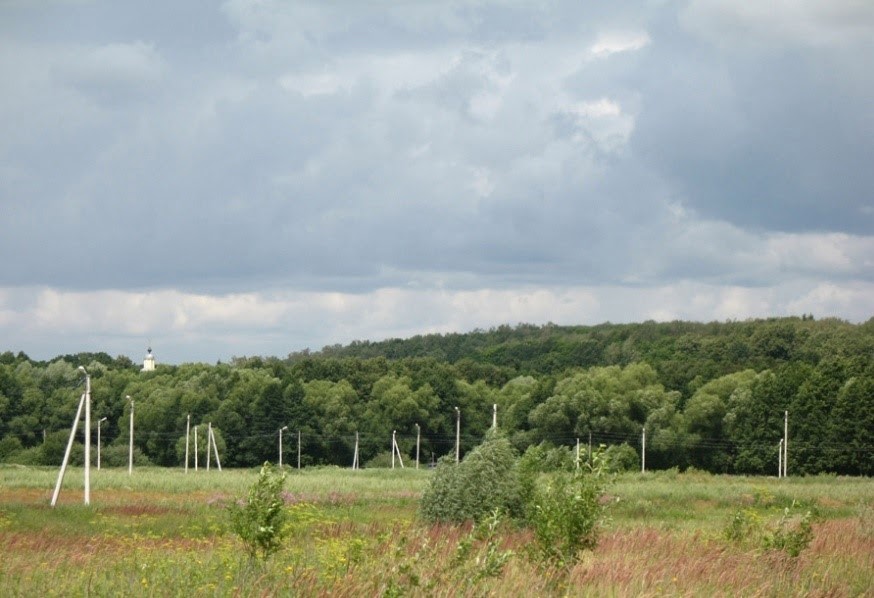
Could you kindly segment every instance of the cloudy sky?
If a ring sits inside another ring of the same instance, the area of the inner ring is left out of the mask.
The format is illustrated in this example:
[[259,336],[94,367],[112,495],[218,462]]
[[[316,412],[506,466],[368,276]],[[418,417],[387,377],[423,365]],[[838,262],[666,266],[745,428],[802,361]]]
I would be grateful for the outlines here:
[[243,355],[276,355],[329,344],[526,323],[586,324],[678,319],[704,321],[814,313],[859,322],[874,317],[874,5],[868,0],[533,2],[179,0],[0,0],[0,348],[43,359],[78,351],[103,351],[140,360],[150,342],[160,363],[213,362]]

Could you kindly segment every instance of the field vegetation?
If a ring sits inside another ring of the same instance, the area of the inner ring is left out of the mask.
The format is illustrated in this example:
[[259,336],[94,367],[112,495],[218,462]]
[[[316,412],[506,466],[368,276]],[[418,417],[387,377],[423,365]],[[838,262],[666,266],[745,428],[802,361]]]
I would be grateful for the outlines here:
[[[57,468],[0,466],[0,588],[4,596],[144,595],[249,596],[441,596],[518,595],[523,587],[527,595],[865,596],[874,594],[874,482],[867,478],[820,476],[787,479],[718,475],[698,471],[621,474],[605,485],[598,543],[582,549],[571,563],[542,559],[533,549],[535,531],[495,512],[476,523],[429,523],[420,516],[421,499],[435,475],[432,470],[309,468],[287,469],[281,496],[286,525],[280,546],[267,558],[252,558],[234,527],[228,506],[247,496],[259,478],[259,469],[197,470],[139,467],[129,476],[126,468],[92,469],[91,506],[82,505],[83,471],[77,467],[68,473],[57,508],[48,506]],[[809,537],[796,554],[774,538],[803,534],[802,519],[809,523]],[[542,474],[536,484],[547,485],[555,474]]]

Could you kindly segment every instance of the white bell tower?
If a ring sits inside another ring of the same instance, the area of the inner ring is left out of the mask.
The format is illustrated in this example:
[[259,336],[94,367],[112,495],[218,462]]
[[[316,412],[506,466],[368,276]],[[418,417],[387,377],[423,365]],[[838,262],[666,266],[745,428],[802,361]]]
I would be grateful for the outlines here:
[[144,359],[142,371],[146,372],[153,371],[156,369],[155,357],[153,356],[151,347],[148,347],[146,356]]

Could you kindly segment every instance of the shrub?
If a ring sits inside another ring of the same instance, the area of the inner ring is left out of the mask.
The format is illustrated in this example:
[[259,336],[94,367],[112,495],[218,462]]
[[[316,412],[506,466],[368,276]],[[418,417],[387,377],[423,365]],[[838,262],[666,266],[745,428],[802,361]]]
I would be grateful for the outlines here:
[[601,457],[593,461],[593,468],[584,467],[571,473],[560,472],[553,474],[544,487],[535,489],[528,507],[527,518],[536,538],[531,550],[537,559],[550,564],[565,566],[577,561],[581,550],[595,548],[603,510],[600,500],[604,492],[604,480]]
[[522,456],[520,462],[520,467],[527,471],[531,471],[541,473],[545,473],[557,471],[572,471],[576,467],[575,456],[575,451],[565,446],[556,447],[550,443],[544,441],[537,445],[533,445],[528,448]]
[[3,462],[27,466],[56,465],[60,465],[60,460],[56,463],[46,463],[41,445],[23,449],[8,455]]
[[17,437],[11,436],[5,436],[0,442],[0,462],[6,461],[8,457],[24,449],[21,442]]
[[791,506],[785,508],[782,517],[774,528],[763,537],[763,547],[767,549],[778,549],[786,552],[793,557],[797,557],[812,542],[813,534],[811,523],[812,515],[811,511],[806,511],[803,515],[793,512],[795,508],[794,500]]
[[517,467],[517,453],[506,437],[497,431],[490,431],[484,442],[469,453],[460,464],[456,464],[453,458],[448,456],[441,458],[429,485],[422,494],[420,514],[427,522],[451,522],[478,521],[496,510],[506,512],[512,517],[520,517],[523,512],[522,492]]
[[733,514],[725,528],[723,534],[727,540],[735,542],[741,542],[755,536],[756,537],[760,535],[762,525],[761,518],[755,510],[749,509],[742,509]]
[[636,450],[626,443],[619,445],[612,445],[606,449],[605,456],[607,469],[611,472],[619,473],[629,471],[634,471],[640,469],[640,459]]
[[286,524],[287,515],[284,509],[283,488],[286,477],[284,473],[275,473],[270,463],[265,463],[260,470],[259,477],[250,488],[246,500],[229,504],[229,510],[232,530],[241,538],[251,559],[260,558],[265,560],[280,548],[282,540],[287,531]]
[[[384,451],[377,454],[365,462],[364,467],[367,468],[392,468],[392,451]],[[415,461],[406,455],[402,455],[403,463],[405,467],[415,466]],[[401,468],[401,462],[400,462],[395,455],[395,468]]]
[[738,542],[751,541],[766,550],[783,550],[793,557],[797,557],[812,542],[813,534],[811,523],[814,515],[810,509],[803,514],[798,513],[798,504],[793,500],[791,505],[785,508],[781,517],[776,524],[765,525],[759,513],[752,509],[744,509],[736,512],[729,521],[724,531],[725,538],[731,541]]
[[[128,444],[117,444],[101,448],[101,467],[127,467],[129,464],[130,451]],[[133,462],[134,466],[148,466],[152,464],[149,458],[144,454],[140,448],[135,446],[133,453]],[[96,465],[96,451],[92,446],[92,463]]]

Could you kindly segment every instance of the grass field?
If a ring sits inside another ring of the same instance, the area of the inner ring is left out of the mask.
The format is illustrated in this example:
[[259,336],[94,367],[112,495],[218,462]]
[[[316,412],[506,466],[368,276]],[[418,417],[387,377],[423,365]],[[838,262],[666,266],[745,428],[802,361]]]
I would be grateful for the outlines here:
[[[694,595],[699,596],[874,596],[874,480],[825,476],[784,480],[669,472],[623,475],[608,487],[606,517],[598,546],[570,569],[544,565],[528,556],[531,533],[504,522],[492,531],[474,533],[470,527],[427,526],[416,519],[417,501],[432,472],[426,470],[289,469],[285,500],[293,522],[282,550],[265,563],[250,561],[230,528],[226,504],[244,494],[257,477],[257,470],[191,471],[139,467],[129,476],[126,469],[91,470],[91,506],[82,505],[82,469],[69,471],[57,508],[48,506],[58,470],[0,465],[0,596],[107,596],[130,595],[179,596],[399,596],[564,596]],[[811,513],[813,539],[796,558],[781,549],[766,547],[754,531],[730,540],[726,535],[732,520],[772,530],[788,507],[792,513]]]

